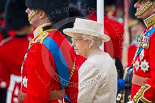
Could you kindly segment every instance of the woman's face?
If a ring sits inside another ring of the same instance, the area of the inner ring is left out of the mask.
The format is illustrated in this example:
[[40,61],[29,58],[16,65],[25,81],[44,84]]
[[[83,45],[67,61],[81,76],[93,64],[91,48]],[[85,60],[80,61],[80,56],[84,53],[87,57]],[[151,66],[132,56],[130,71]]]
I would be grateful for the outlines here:
[[72,45],[74,48],[75,52],[77,55],[81,55],[85,57],[87,56],[89,49],[89,42],[91,41],[87,40],[83,40],[82,35],[80,34],[73,34],[72,41]]

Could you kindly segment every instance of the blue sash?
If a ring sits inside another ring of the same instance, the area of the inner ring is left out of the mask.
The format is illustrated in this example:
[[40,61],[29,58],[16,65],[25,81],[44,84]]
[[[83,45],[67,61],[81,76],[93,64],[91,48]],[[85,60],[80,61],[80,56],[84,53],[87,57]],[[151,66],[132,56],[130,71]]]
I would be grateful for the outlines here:
[[56,65],[57,70],[60,80],[61,84],[61,88],[63,89],[68,85],[69,81],[70,74],[68,69],[67,64],[63,55],[60,49],[59,48],[59,47],[55,41],[51,38],[50,37],[46,37],[43,42],[43,43],[48,49],[52,55],[54,59],[54,61]]

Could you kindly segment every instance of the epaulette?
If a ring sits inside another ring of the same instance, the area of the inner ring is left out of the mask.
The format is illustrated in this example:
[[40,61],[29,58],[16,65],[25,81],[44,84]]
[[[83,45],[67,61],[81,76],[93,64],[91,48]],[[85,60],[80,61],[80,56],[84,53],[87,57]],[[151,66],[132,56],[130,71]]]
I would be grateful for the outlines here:
[[37,43],[41,43],[42,44],[44,40],[49,34],[47,31],[44,31],[42,35],[37,38],[34,42]]

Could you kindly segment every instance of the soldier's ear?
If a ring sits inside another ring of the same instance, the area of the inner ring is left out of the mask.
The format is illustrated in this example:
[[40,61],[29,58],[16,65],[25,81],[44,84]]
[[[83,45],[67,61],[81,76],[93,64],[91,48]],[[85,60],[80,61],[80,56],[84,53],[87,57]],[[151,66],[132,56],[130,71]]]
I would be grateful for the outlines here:
[[46,13],[42,10],[40,10],[39,13],[39,19],[44,19],[46,15]]

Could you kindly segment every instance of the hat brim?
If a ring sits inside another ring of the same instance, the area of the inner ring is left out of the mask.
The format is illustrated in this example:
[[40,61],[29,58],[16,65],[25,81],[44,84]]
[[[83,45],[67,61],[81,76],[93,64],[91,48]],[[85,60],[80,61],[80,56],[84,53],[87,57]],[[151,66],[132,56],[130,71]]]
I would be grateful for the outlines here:
[[110,37],[104,34],[96,33],[98,32],[93,32],[85,30],[78,29],[66,28],[68,29],[64,29],[63,32],[65,34],[71,37],[75,34],[88,35],[96,37],[101,38],[103,42],[106,42],[110,40]]

